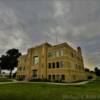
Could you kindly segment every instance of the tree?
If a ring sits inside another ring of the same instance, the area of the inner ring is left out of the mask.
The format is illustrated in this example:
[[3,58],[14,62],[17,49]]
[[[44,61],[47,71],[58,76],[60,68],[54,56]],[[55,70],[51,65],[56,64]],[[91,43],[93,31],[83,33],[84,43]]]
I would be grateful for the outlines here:
[[85,68],[85,72],[89,72],[91,71],[87,68]]
[[97,76],[100,76],[100,68],[99,70],[96,66],[95,68],[95,72]]
[[8,57],[6,55],[2,55],[0,58],[0,69],[7,69],[8,61]]
[[9,76],[11,79],[12,71],[14,68],[15,67],[17,67],[18,63],[18,58],[21,54],[18,49],[11,49],[7,51],[6,54],[7,55],[2,55],[0,59],[0,63],[1,69],[5,69],[10,70],[10,72]]

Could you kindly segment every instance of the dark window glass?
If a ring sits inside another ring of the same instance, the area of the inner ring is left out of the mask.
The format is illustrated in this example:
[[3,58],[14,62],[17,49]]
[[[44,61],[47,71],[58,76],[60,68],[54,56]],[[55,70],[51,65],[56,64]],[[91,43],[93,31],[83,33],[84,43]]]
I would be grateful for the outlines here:
[[59,80],[60,79],[60,75],[56,75],[56,79]]
[[56,67],[59,68],[59,62],[56,62]]
[[61,79],[64,80],[65,80],[65,75],[61,75]]
[[48,68],[51,68],[51,63],[48,63]]
[[55,68],[55,63],[52,63],[52,67]]
[[33,70],[33,78],[36,78],[37,76],[37,70]]
[[55,80],[55,75],[52,75],[52,79]]
[[76,79],[76,77],[77,76],[73,75],[73,79]]
[[74,55],[75,54],[71,53],[71,56],[74,57]]
[[23,67],[23,70],[25,70],[25,67]]
[[51,75],[48,75],[48,79],[51,80]]

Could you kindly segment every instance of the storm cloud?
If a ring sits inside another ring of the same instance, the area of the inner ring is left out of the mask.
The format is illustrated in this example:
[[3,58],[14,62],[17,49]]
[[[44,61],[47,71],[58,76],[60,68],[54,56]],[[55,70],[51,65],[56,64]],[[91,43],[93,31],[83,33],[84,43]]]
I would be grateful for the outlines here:
[[83,54],[85,61],[85,67],[90,66],[100,66],[100,1],[98,0],[0,0],[0,54],[4,53],[7,49],[15,47],[16,48],[18,48],[21,52],[25,52],[28,48],[41,43],[47,41],[53,44],[57,43],[56,42],[56,34],[57,36],[58,43],[66,42],[73,46],[73,47],[77,46],[81,46],[82,48]]

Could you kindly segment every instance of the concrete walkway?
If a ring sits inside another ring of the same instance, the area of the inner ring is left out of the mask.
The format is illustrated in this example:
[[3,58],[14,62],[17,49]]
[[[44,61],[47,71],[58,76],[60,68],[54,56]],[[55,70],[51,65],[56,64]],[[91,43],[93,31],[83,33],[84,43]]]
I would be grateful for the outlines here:
[[[47,82],[27,82],[30,83],[39,83],[48,84],[61,85],[81,85],[86,84],[93,81],[94,80],[89,80],[91,81],[85,81],[74,83],[59,83]],[[26,81],[25,83],[27,83]]]
[[36,84],[40,83],[44,84],[48,84],[61,85],[81,85],[86,84],[94,80],[80,82],[74,83],[59,83],[47,82],[32,82],[22,81],[18,81],[14,80],[11,82],[0,82],[0,84],[8,84],[21,83],[28,83],[29,84],[38,83]]

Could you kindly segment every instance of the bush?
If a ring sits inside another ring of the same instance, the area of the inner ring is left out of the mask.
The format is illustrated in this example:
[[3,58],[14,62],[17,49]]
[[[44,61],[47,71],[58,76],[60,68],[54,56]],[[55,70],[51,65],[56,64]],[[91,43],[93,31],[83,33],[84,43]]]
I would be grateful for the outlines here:
[[88,77],[88,81],[89,80],[93,79],[93,76],[89,75]]
[[32,82],[42,82],[42,80],[40,79],[32,79],[28,81]]
[[44,79],[33,79],[28,81],[32,82],[52,82],[50,80]]

